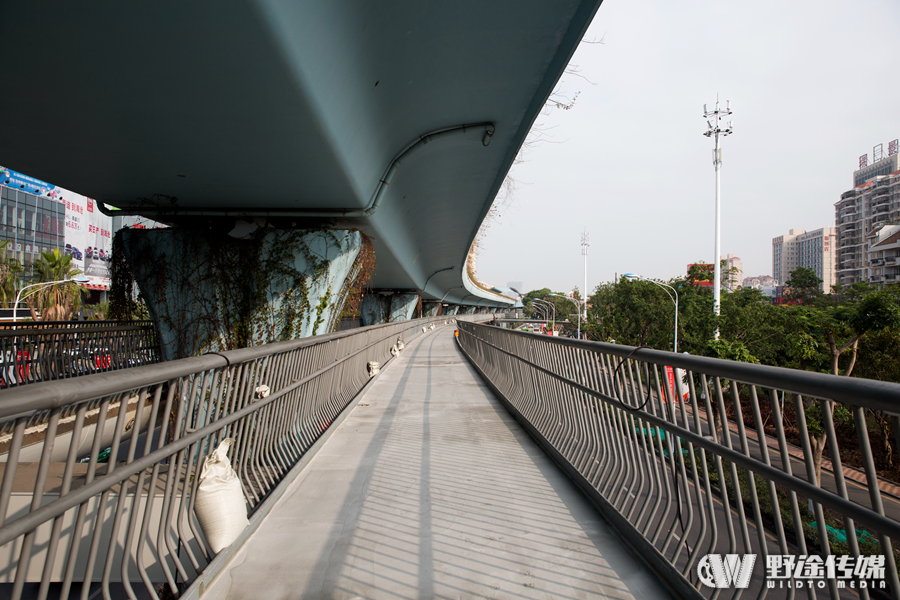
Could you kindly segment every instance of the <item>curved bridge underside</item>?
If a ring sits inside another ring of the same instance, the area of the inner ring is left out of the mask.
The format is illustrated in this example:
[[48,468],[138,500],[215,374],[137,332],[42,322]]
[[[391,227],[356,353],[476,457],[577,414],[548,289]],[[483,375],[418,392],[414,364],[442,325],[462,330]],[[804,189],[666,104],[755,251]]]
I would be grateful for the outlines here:
[[232,228],[239,220],[278,227],[357,227],[375,239],[377,260],[372,288],[420,290],[424,298],[499,306],[510,303],[505,298],[475,289],[465,274],[466,254],[523,140],[590,23],[600,0],[560,2],[520,1],[425,3],[419,1],[291,2],[282,0],[128,3],[106,1],[75,3],[60,1],[13,4],[5,8],[0,30],[7,87],[0,100],[5,132],[0,137],[0,157],[9,167],[91,196],[103,203],[166,222]]

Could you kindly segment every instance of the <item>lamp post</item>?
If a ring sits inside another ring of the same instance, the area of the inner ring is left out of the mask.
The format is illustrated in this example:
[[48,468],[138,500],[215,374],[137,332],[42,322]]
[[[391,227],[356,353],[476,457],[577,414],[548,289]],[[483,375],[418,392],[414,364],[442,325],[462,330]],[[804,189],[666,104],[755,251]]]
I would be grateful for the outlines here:
[[578,313],[578,321],[577,338],[580,339],[580,332],[581,314],[580,310],[581,308],[578,302],[573,299],[561,294],[552,293],[549,295],[553,296],[563,298],[572,302],[576,305],[576,310]]
[[542,306],[546,315],[547,319],[550,319],[551,313],[552,308],[552,319],[555,323],[555,306],[551,302],[541,299],[535,298],[531,301],[540,303],[539,306]]
[[547,307],[539,302],[541,302],[537,299],[532,299],[532,309],[537,312],[541,316],[542,316],[549,321],[549,311]]
[[[77,278],[46,282],[42,282],[30,284],[22,287],[18,292],[14,306],[14,324],[17,320],[17,310],[19,302],[23,298],[22,293],[25,290],[29,288],[36,288],[59,284],[74,283],[85,283],[89,282],[89,278],[85,277],[75,277]],[[27,297],[35,292],[32,292],[24,296]]]
[[[707,119],[708,129],[703,135],[714,138],[715,142],[713,157],[716,179],[715,208],[715,238],[714,261],[714,311],[716,315],[720,314],[721,283],[720,248],[721,241],[720,188],[720,170],[722,162],[722,154],[719,144],[719,136],[725,137],[733,132],[732,121],[729,121],[726,127],[722,128],[721,123],[722,117],[731,115],[730,101],[726,101],[726,109],[720,109],[718,98],[714,110],[708,111],[705,104],[703,117]],[[719,331],[716,327],[715,339],[719,339]]]
[[587,294],[587,261],[589,242],[589,235],[585,227],[585,231],[581,235],[582,254],[584,257],[584,288],[582,291],[582,302],[584,306],[584,318],[587,323],[587,310],[586,306]]
[[[556,320],[555,305],[548,301],[536,298],[534,298],[532,302],[540,302],[544,304],[549,308],[552,308],[552,314],[553,316],[552,321],[555,325]],[[549,310],[548,315],[549,317]]]
[[[676,289],[669,285],[642,277],[631,273],[627,273],[623,276],[629,279],[637,279],[651,283],[663,289],[674,303],[675,305],[675,318],[674,337],[673,352],[677,353],[678,333],[678,295]],[[672,293],[669,292],[670,289]]]

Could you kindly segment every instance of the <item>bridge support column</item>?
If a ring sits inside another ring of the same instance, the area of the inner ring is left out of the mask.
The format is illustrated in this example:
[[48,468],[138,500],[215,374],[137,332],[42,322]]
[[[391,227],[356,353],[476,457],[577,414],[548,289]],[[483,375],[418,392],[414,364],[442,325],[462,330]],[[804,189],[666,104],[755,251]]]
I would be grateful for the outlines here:
[[361,249],[372,250],[359,231],[338,230],[332,231],[280,230],[261,228],[241,239],[208,230],[169,229],[140,230],[126,228],[117,237],[115,246],[125,259],[123,263],[114,263],[114,269],[126,269],[122,279],[114,273],[115,281],[134,280],[138,285],[160,334],[163,357],[168,360],[326,333],[337,329],[345,301],[360,274]]
[[364,325],[370,325],[408,320],[415,318],[415,313],[420,301],[419,295],[414,293],[376,292],[367,294],[363,297],[360,307],[360,312]]
[[459,306],[457,305],[449,305],[443,308],[443,314],[449,316],[458,314]]
[[442,314],[441,310],[441,303],[436,301],[430,302],[423,302],[422,313],[422,317],[433,317],[438,316]]
[[459,313],[457,314],[475,314],[475,311],[476,307],[472,306],[463,306],[465,307],[460,307]]

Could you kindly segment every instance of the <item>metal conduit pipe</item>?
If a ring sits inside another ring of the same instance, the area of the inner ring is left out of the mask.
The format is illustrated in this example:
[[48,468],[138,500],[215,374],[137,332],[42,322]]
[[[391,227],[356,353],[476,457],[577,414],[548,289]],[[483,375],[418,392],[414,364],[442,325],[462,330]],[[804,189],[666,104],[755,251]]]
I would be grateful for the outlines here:
[[150,215],[221,216],[247,217],[260,216],[270,216],[332,217],[351,218],[372,216],[378,209],[386,188],[406,157],[431,142],[446,137],[463,134],[483,127],[485,132],[481,140],[484,147],[488,146],[495,131],[493,123],[485,122],[473,124],[465,124],[438,129],[422,135],[411,142],[395,156],[379,181],[368,208],[364,209],[299,209],[291,210],[287,209],[264,211],[254,208],[219,209],[213,208],[196,208],[160,207],[150,206],[138,208],[129,208],[113,211],[103,202],[95,200],[98,209],[107,216],[139,215],[146,216]]
[[428,284],[428,283],[433,276],[441,272],[452,270],[456,267],[450,266],[440,269],[439,269],[434,272],[427,278],[421,289],[424,293]]
[[452,291],[456,289],[462,288],[464,286],[457,286],[447,290],[444,295],[440,300],[441,304],[447,296]]

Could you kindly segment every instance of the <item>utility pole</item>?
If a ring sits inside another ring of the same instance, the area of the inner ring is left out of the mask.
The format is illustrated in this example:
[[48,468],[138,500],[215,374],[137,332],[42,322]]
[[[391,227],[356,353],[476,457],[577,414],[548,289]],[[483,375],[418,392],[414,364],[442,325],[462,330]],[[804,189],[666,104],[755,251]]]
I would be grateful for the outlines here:
[[[714,261],[714,311],[716,315],[720,315],[721,283],[721,269],[719,257],[721,250],[721,200],[720,171],[722,163],[722,153],[719,141],[720,134],[723,138],[734,131],[731,120],[724,129],[721,125],[722,117],[731,115],[730,101],[726,101],[726,109],[720,109],[718,96],[714,111],[707,111],[707,105],[704,104],[704,116],[707,120],[708,130],[703,134],[707,137],[714,137],[715,145],[713,153],[713,161],[715,169],[716,181],[715,206],[715,238]],[[719,339],[719,331],[716,327],[715,339]]]
[[[583,315],[584,322],[586,328],[587,322],[587,307],[586,303],[588,295],[587,292],[587,261],[589,242],[589,235],[585,227],[585,229],[581,236],[582,254],[584,258],[584,287],[582,291]],[[581,320],[581,312],[579,312],[579,320]]]

